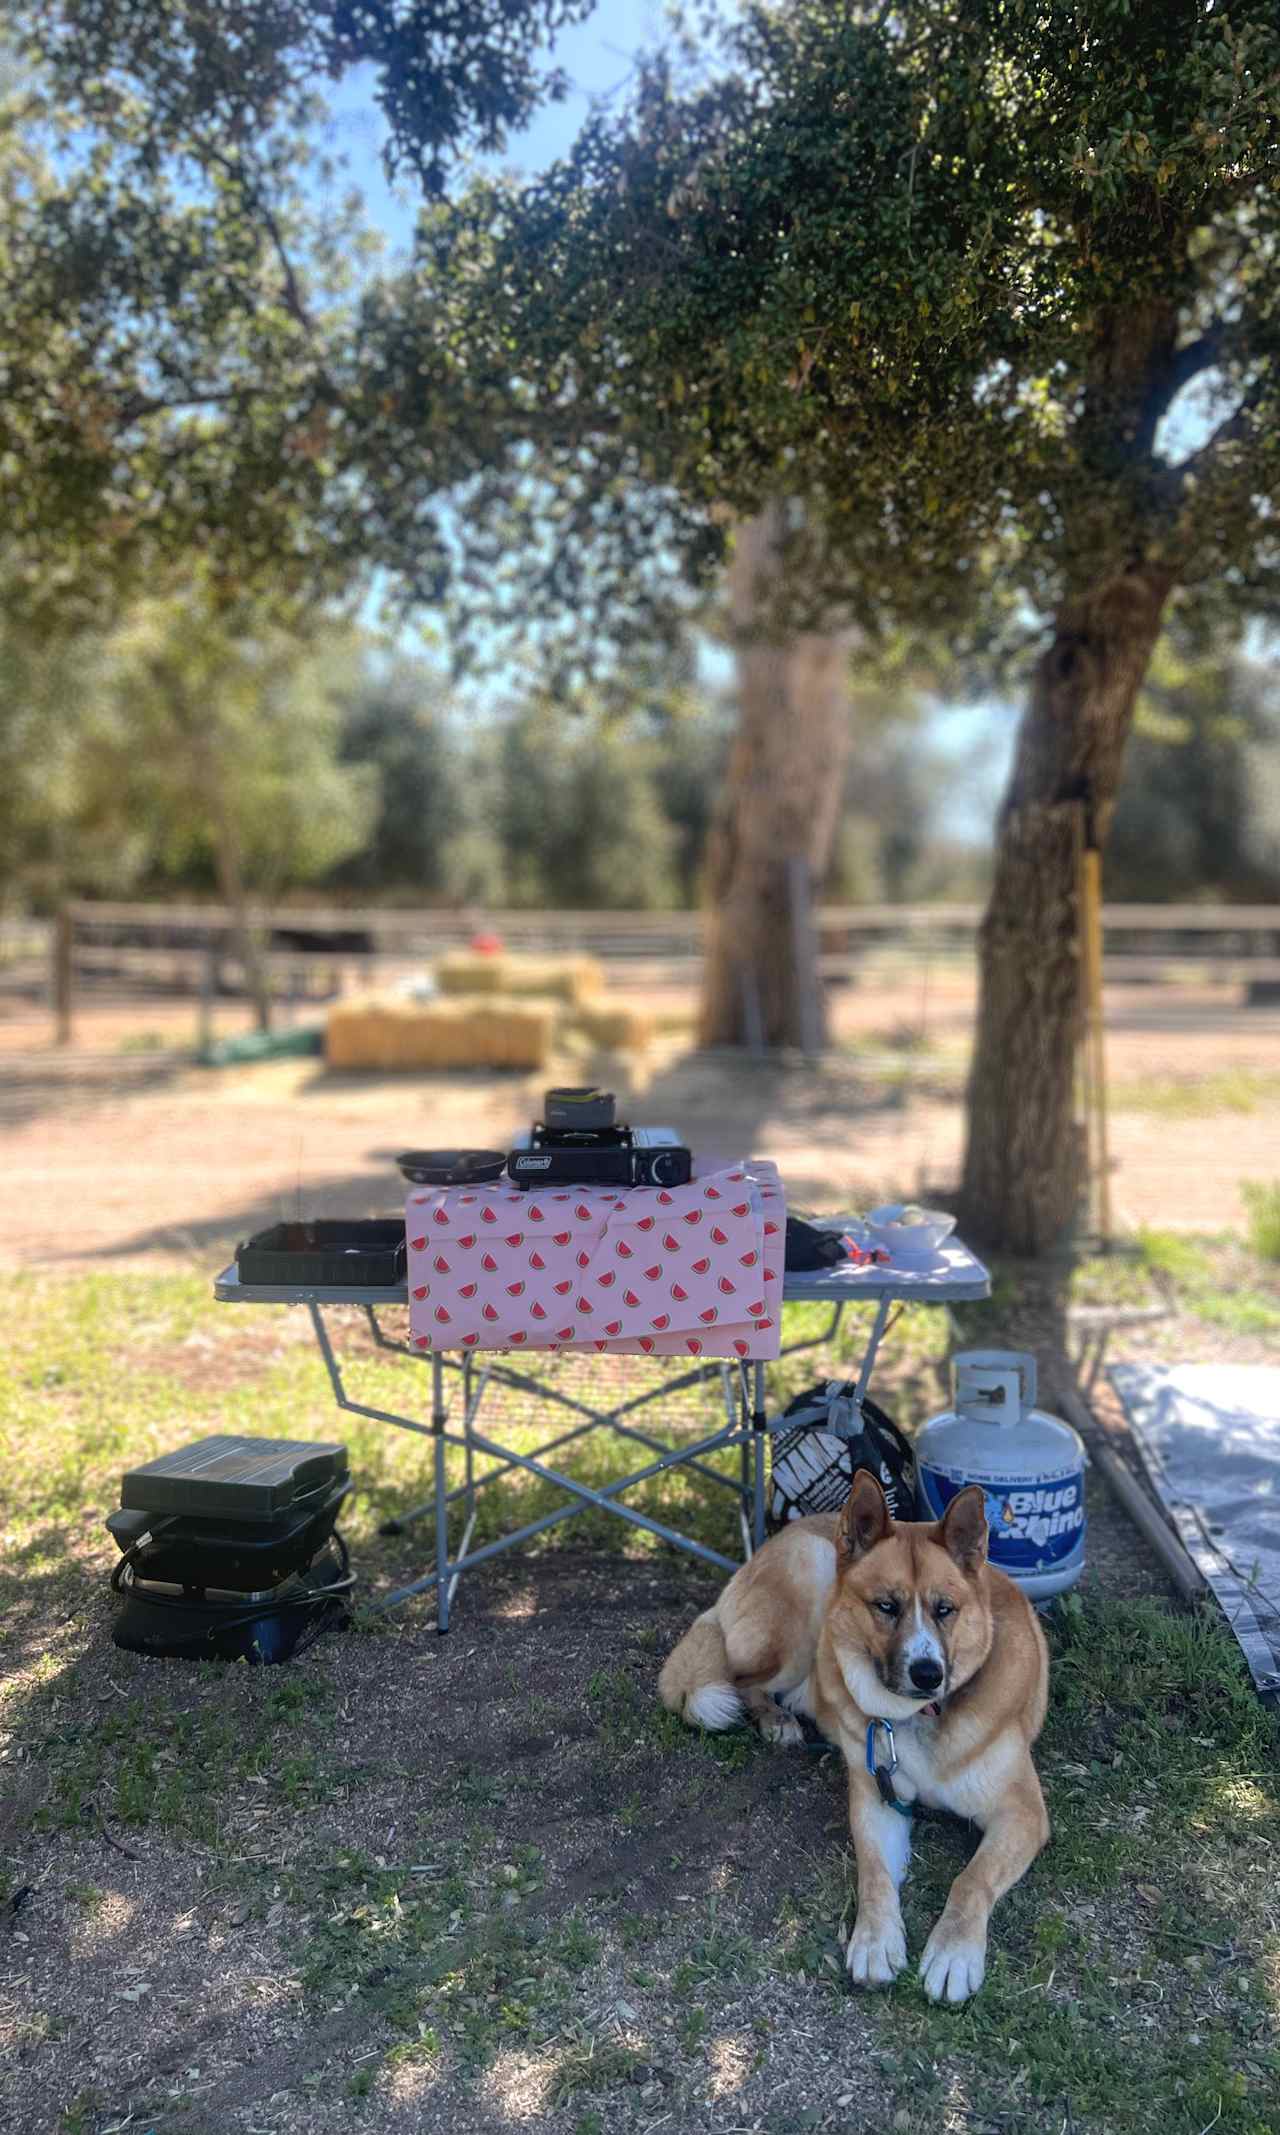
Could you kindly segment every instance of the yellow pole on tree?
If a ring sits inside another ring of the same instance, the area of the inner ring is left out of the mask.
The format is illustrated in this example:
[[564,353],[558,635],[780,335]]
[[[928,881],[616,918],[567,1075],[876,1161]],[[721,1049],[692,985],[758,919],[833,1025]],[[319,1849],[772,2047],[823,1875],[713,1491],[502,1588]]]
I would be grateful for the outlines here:
[[1112,1219],[1104,1038],[1101,855],[1087,818],[1081,855],[1080,900],[1081,956],[1084,994],[1084,1080],[1090,1173],[1097,1186],[1097,1211],[1100,1242],[1105,1249],[1111,1243]]

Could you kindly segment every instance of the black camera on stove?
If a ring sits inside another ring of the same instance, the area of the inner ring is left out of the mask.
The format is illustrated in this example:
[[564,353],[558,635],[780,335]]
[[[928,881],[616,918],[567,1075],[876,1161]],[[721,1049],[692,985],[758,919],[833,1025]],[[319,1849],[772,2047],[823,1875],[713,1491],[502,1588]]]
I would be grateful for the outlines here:
[[507,1174],[520,1187],[567,1185],[674,1186],[691,1179],[692,1155],[670,1128],[632,1128],[617,1121],[615,1096],[591,1086],[554,1088],[545,1093],[543,1118],[508,1156]]

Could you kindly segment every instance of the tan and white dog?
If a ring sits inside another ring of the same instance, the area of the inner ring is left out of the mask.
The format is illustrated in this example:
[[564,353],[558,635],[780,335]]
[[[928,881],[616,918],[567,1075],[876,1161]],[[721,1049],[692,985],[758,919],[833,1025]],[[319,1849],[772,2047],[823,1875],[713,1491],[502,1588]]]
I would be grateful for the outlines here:
[[923,1984],[932,1999],[959,2002],[974,1994],[984,1978],[988,1921],[996,1901],[1021,1877],[1048,1839],[1049,1824],[1031,1752],[1046,1711],[1049,1656],[1036,1615],[1016,1583],[988,1563],[984,1495],[975,1485],[956,1494],[939,1523],[894,1523],[876,1478],[862,1470],[842,1512],[789,1523],[731,1578],[715,1606],[699,1617],[666,1662],[658,1685],[663,1702],[692,1725],[731,1727],[746,1709],[766,1736],[781,1743],[800,1739],[797,1714],[808,1714],[845,1757],[858,1887],[857,1918],[846,1956],[851,1978],[860,1985],[888,1984],[907,1962],[899,1889],[909,1860],[912,1804],[941,1809],[973,1821],[984,1834],[970,1862],[956,1878],[920,1959]]

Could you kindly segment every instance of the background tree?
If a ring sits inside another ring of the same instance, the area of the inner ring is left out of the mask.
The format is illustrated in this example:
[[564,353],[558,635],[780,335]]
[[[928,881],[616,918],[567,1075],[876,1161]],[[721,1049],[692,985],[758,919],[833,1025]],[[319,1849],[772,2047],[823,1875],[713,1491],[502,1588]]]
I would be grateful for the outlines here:
[[[911,6],[838,8],[803,0],[783,11],[753,6],[730,32],[723,68],[685,88],[668,65],[648,69],[626,114],[598,113],[565,163],[520,192],[474,194],[446,238],[470,272],[454,279],[479,382],[518,378],[510,419],[525,432],[475,497],[486,540],[534,507],[527,448],[536,444],[553,560],[530,574],[525,602],[571,608],[586,567],[566,551],[589,546],[591,598],[631,614],[657,555],[704,576],[728,541],[724,522],[792,498],[782,557],[792,625],[906,622],[989,664],[1002,648],[1037,649],[1026,716],[999,822],[994,887],[981,938],[981,999],[963,1183],[967,1223],[986,1240],[1035,1251],[1065,1228],[1080,1186],[1071,1092],[1078,1023],[1077,860],[1082,838],[1106,840],[1136,696],[1171,601],[1274,606],[1280,585],[1280,304],[1280,19],[1271,0],[1105,0],[1049,10],[1031,0],[916,0]],[[1194,431],[1182,417],[1193,389],[1203,410]]]
[[686,909],[703,902],[703,874],[710,827],[723,788],[725,769],[737,715],[737,702],[731,686],[717,682],[683,694],[676,703],[653,713],[651,724],[655,791],[671,835],[671,862],[675,904]]
[[365,842],[333,870],[329,879],[352,892],[388,891],[430,902],[452,894],[448,856],[460,823],[475,805],[479,795],[467,777],[467,739],[444,677],[424,660],[389,654],[380,646],[363,647],[350,681],[342,689],[341,762],[373,773],[378,789],[376,815]]
[[1274,662],[1248,657],[1237,643],[1204,647],[1173,630],[1160,642],[1140,697],[1108,847],[1108,877],[1111,894],[1119,901],[1187,901],[1202,897],[1263,904],[1280,900],[1280,686]]
[[738,723],[727,764],[724,788],[710,828],[705,876],[706,929],[699,1035],[703,1044],[801,1044],[811,1051],[827,1042],[825,1002],[818,978],[812,905],[831,861],[851,737],[849,677],[852,642],[849,632],[780,632],[772,618],[786,537],[786,513],[774,503],[737,531],[729,583],[730,632],[736,649]]
[[983,805],[993,785],[992,757],[999,740],[1000,714],[994,712],[976,725],[966,718],[958,742],[949,729],[958,724],[959,707],[949,722],[938,718],[938,698],[948,687],[941,675],[918,672],[906,646],[898,646],[870,667],[855,661],[850,697],[857,744],[845,776],[828,895],[834,903],[919,903],[974,900],[990,887],[990,855],[982,821]]
[[[398,154],[439,184],[443,141],[485,126],[481,80],[510,108],[510,76],[460,69],[460,102],[434,96],[467,34],[455,11],[401,4],[232,9],[59,0],[26,35],[41,66],[0,246],[0,497],[17,566],[41,587],[194,545],[225,585],[272,568],[279,586],[349,583],[356,567],[388,565],[418,602],[456,588],[458,606],[520,630],[597,691],[720,565],[731,524],[780,511],[778,624],[814,631],[905,622],[987,662],[1011,643],[1040,650],[998,838],[964,1176],[967,1221],[984,1237],[1034,1250],[1069,1220],[1079,1182],[1070,1093],[1077,1022],[1075,865],[1082,837],[1106,838],[1136,694],[1170,602],[1274,607],[1277,584],[1280,22],[1272,0],[1099,0],[1047,10],[1032,0],[914,0],[906,6],[747,8],[702,81],[663,65],[643,71],[629,111],[597,113],[567,163],[525,188],[491,183],[423,215],[411,267],[395,281],[343,288],[350,244],[315,224],[293,179],[315,69],[372,60]],[[523,53],[555,10],[496,3],[472,19]],[[1194,434],[1181,419],[1189,392],[1204,400]],[[534,75],[517,59],[517,105]]]
[[349,641],[299,640],[242,602],[236,610],[184,593],[137,604],[105,646],[115,718],[83,751],[82,775],[88,795],[111,793],[122,821],[149,835],[156,872],[189,871],[205,859],[232,918],[261,1029],[270,1028],[270,985],[250,905],[270,903],[286,886],[319,877],[368,840],[377,800],[377,772],[338,760],[343,711],[337,688]]
[[118,761],[119,721],[111,668],[102,639],[90,635],[34,634],[10,613],[0,625],[0,909],[20,896],[49,911],[65,898],[81,894],[127,895],[143,879],[152,853],[143,825],[124,819],[118,782],[100,775],[100,766]]
[[580,909],[653,909],[674,904],[674,837],[662,810],[655,781],[657,761],[653,742],[633,723],[583,716],[568,720],[556,702],[537,694],[503,724],[499,746],[500,786],[498,821],[505,859],[504,880],[512,904]]

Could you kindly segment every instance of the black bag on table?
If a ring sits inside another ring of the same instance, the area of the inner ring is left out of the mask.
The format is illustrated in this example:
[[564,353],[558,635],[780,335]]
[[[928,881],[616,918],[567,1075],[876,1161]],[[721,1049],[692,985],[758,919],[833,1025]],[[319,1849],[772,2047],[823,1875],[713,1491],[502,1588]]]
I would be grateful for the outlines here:
[[787,1215],[785,1235],[785,1269],[790,1272],[812,1272],[837,1264],[846,1257],[843,1239],[839,1233],[814,1226],[795,1216]]
[[870,1471],[882,1485],[891,1515],[896,1519],[914,1520],[917,1513],[917,1463],[914,1448],[890,1417],[867,1396],[857,1409],[854,1383],[832,1381],[813,1387],[795,1398],[783,1413],[782,1428],[772,1436],[771,1478],[768,1524],[772,1532],[793,1519],[842,1509],[859,1469]]

